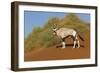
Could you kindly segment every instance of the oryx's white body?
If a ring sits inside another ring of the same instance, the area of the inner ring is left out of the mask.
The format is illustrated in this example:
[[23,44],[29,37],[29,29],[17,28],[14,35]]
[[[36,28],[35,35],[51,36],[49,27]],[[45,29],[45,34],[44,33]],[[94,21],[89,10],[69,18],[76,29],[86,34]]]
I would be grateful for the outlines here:
[[65,38],[65,37],[70,35],[75,37],[76,35],[76,31],[72,29],[64,28],[60,28],[59,30],[55,29],[58,30],[56,32],[57,36],[62,37],[60,38]]
[[62,43],[62,48],[65,48],[65,41],[63,39],[64,39],[68,36],[72,36],[74,39],[74,43],[73,47],[74,49],[77,43],[78,45],[78,49],[80,47],[80,43],[78,39],[77,33],[74,29],[64,28],[58,28],[60,29],[54,28],[53,30],[56,34],[57,36],[61,38],[63,40]]

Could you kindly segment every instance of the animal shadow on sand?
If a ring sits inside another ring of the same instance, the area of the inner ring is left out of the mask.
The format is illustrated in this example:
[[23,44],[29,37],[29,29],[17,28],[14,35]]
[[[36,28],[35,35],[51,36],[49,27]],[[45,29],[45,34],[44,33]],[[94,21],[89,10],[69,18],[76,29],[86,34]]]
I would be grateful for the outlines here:
[[[74,44],[66,44],[66,48],[69,47],[73,47]],[[62,47],[61,43],[60,45],[57,45],[56,48],[61,48]],[[80,45],[80,47],[84,48],[84,45]],[[78,46],[77,44],[76,47]]]

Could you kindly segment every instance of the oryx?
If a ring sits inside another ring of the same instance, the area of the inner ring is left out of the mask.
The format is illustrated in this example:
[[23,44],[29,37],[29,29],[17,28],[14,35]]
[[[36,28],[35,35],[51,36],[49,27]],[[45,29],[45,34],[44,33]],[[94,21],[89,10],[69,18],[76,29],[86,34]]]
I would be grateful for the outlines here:
[[58,27],[54,28],[53,29],[54,34],[55,34],[62,39],[62,48],[63,48],[67,47],[64,45],[66,45],[65,40],[66,37],[71,36],[73,39],[74,43],[73,47],[74,49],[77,43],[77,48],[81,47],[80,46],[80,42],[78,38],[78,35],[80,38],[80,39],[84,41],[84,39],[79,35],[78,34],[76,30],[75,32],[75,29],[67,28],[56,28]]

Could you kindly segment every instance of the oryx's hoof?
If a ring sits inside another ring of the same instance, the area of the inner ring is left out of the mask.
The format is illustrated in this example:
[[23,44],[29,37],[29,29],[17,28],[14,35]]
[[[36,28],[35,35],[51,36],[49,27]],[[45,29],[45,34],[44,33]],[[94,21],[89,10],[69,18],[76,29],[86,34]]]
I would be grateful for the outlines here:
[[62,49],[66,48],[67,47],[62,47]]
[[80,46],[76,47],[79,48],[80,48]]
[[74,46],[73,48],[75,48]]

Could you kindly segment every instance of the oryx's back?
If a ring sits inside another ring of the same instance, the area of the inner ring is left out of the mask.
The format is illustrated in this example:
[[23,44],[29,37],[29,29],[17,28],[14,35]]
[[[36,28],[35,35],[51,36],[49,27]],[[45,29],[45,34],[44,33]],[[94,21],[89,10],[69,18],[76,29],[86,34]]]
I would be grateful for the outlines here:
[[61,28],[57,31],[57,35],[63,38],[70,35],[75,36],[76,35],[76,31],[74,29],[66,28]]

